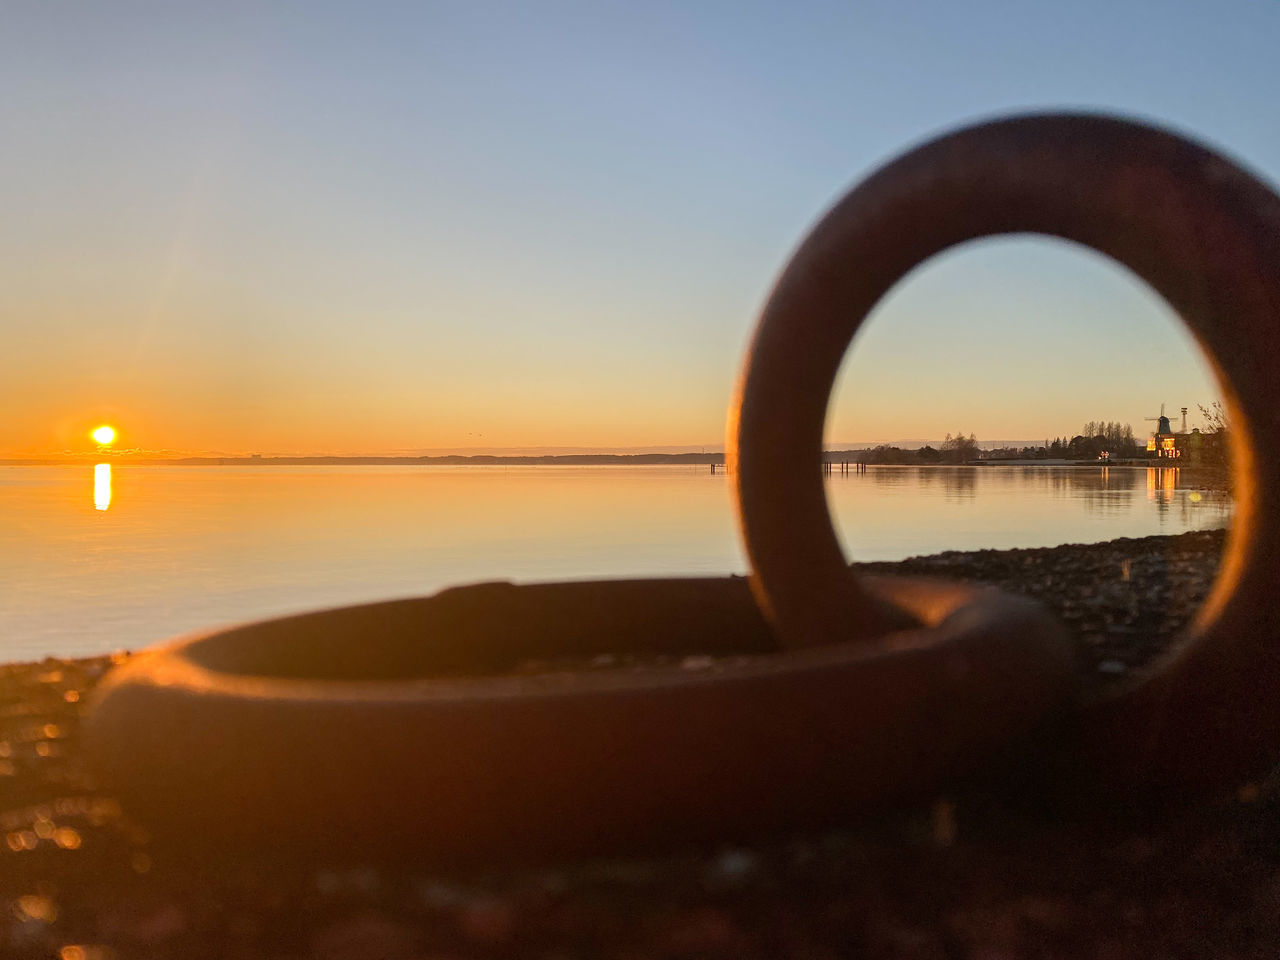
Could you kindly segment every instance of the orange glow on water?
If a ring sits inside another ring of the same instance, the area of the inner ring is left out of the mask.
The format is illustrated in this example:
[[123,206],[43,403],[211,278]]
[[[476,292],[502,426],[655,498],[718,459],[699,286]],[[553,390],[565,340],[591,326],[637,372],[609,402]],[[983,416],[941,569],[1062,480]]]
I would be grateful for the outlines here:
[[[425,593],[466,582],[737,574],[743,570],[725,474],[704,466],[570,467],[552,466],[174,466],[104,462],[94,466],[91,490],[88,465],[13,467],[0,469],[0,516],[23,518],[20,524],[0,525],[0,581],[9,588],[0,616],[11,659],[133,648],[211,624]],[[1112,468],[883,468],[828,479],[827,496],[849,558],[882,561],[948,549],[1030,546],[1141,536],[1223,525],[1231,518],[1226,495],[1176,484],[1177,471]],[[1147,494],[1173,482],[1172,502]]]

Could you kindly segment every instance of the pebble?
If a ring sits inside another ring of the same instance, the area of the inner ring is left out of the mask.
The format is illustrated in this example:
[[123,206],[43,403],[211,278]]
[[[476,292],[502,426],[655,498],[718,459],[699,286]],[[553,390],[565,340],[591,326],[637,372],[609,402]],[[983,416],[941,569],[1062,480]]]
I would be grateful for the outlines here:
[[708,886],[739,887],[749,880],[760,868],[760,859],[756,854],[746,849],[736,848],[723,851],[712,862],[708,877]]

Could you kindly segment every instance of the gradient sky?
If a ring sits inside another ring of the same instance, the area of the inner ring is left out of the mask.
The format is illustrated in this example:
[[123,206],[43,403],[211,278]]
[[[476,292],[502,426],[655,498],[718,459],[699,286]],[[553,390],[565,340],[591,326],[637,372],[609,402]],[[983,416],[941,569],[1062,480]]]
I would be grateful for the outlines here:
[[[910,144],[963,122],[1028,108],[1099,108],[1154,120],[1219,146],[1273,182],[1280,180],[1280,3],[1262,2],[683,3],[109,3],[16,1],[6,5],[0,60],[4,230],[0,236],[0,457],[89,448],[88,429],[111,421],[126,447],[179,452],[390,453],[450,448],[721,446],[725,408],[749,330],[772,281],[809,224],[849,185]],[[989,440],[1071,434],[1092,418],[1141,423],[1159,408],[1210,402],[1216,391],[1173,315],[1125,271],[1057,241],[1003,239],[963,248],[920,269],[884,303],[847,364],[827,435],[833,441],[939,437],[959,429]]]

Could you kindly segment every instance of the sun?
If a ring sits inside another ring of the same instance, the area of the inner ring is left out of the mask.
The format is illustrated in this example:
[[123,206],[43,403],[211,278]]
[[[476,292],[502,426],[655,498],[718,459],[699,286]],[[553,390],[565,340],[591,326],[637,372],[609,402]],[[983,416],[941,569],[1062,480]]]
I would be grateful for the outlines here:
[[91,436],[95,442],[102,446],[110,446],[116,439],[117,434],[115,429],[108,425],[102,425],[91,431]]

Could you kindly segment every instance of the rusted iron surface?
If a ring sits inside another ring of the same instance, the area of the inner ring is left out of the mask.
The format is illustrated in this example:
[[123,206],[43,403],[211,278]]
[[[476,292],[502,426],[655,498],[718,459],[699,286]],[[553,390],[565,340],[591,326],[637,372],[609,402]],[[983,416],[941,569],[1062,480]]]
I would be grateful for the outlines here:
[[825,642],[842,623],[850,636],[871,645],[896,625],[894,616],[851,575],[833,532],[823,493],[820,462],[825,410],[841,358],[870,309],[914,266],[957,243],[991,235],[1032,232],[1073,240],[1116,259],[1156,288],[1188,324],[1218,374],[1233,427],[1236,514],[1219,582],[1187,639],[1150,673],[1118,694],[1088,707],[1077,740],[1086,763],[1147,783],[1195,783],[1241,777],[1276,759],[1280,742],[1280,619],[1275,598],[1280,582],[1280,512],[1262,509],[1261,492],[1280,487],[1280,375],[1280,199],[1263,183],[1227,159],[1179,136],[1133,122],[1096,116],[1040,115],[1002,120],[961,130],[922,145],[883,167],[848,194],[811,232],[783,272],[763,313],[745,364],[729,429],[729,455],[754,592],[787,646],[798,648]]
[[[145,653],[106,678],[86,730],[87,746],[127,807],[165,839],[212,849],[311,852],[354,857],[414,857],[434,862],[518,860],[649,846],[827,823],[858,807],[928,788],[985,760],[1056,715],[1073,689],[1067,644],[1053,620],[1031,601],[967,585],[901,578],[868,581],[869,591],[926,625],[873,649],[842,643],[779,653],[743,579],[724,579],[465,586],[428,598],[348,608],[234,628]],[[521,658],[555,653],[586,657],[606,653],[635,657],[628,668],[511,673]]]

